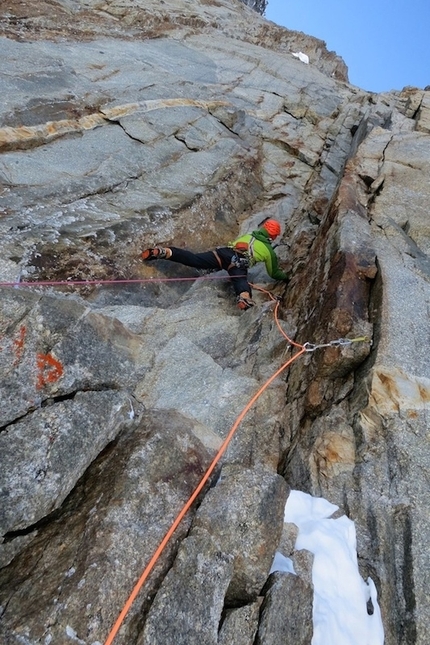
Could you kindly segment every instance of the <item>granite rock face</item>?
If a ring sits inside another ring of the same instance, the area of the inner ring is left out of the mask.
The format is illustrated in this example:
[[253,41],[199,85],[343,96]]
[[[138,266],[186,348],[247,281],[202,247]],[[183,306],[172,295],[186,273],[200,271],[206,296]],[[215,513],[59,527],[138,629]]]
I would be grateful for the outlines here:
[[[413,87],[376,96],[349,85],[344,62],[315,38],[278,27],[261,16],[265,3],[243,3],[238,0],[107,0],[20,2],[5,0],[0,9],[2,68],[0,72],[0,476],[0,636],[5,645],[103,644],[138,578],[209,467],[208,475],[135,599],[115,639],[115,644],[227,643],[268,645],[285,639],[308,645],[312,638],[311,557],[294,552],[294,527],[283,527],[283,510],[290,488],[325,497],[356,523],[360,573],[375,580],[388,645],[428,645],[430,618],[427,599],[429,519],[427,496],[430,462],[428,438],[430,268],[429,187],[430,92]],[[282,267],[292,275],[289,284],[272,282],[259,265],[251,270],[251,281],[279,298],[279,327],[275,324],[273,300],[254,288],[255,307],[245,313],[236,309],[233,291],[223,273],[207,274],[165,261],[142,264],[140,250],[156,243],[203,250],[224,244],[270,217],[280,220],[283,232],[276,251]],[[311,350],[277,375],[230,434],[249,401],[295,352],[280,331]],[[268,572],[278,547],[294,558],[298,575]],[[300,50],[309,56],[308,66],[292,55]],[[212,461],[227,437],[220,462]]]

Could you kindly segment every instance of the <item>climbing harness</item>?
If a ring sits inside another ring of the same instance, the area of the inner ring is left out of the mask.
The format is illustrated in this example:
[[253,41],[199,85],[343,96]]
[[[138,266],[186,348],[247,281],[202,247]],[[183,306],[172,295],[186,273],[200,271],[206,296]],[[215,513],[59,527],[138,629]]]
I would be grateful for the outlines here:
[[216,259],[221,270],[223,270],[223,265],[220,257],[217,251],[218,250],[214,250],[212,251]]

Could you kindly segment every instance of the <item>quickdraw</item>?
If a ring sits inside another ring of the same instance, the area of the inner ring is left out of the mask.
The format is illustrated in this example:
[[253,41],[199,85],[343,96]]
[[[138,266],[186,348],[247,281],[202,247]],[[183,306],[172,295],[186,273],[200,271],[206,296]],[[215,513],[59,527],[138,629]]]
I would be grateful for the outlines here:
[[355,342],[373,342],[368,337],[364,336],[352,339],[346,338],[341,338],[331,341],[327,343],[317,344],[306,342],[302,345],[304,346],[306,352],[313,352],[318,349],[329,347],[345,347],[349,346]]

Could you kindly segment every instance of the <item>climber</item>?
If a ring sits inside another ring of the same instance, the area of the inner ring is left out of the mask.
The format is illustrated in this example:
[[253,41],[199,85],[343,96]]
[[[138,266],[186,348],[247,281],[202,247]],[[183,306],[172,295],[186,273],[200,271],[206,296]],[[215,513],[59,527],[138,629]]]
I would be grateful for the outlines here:
[[271,244],[281,233],[281,228],[279,222],[273,219],[267,219],[259,229],[239,237],[227,246],[219,247],[212,251],[197,253],[175,247],[155,247],[144,250],[141,257],[144,261],[164,259],[199,269],[205,269],[215,271],[223,269],[229,273],[236,295],[237,306],[243,310],[250,309],[255,303],[252,299],[252,291],[247,278],[247,270],[258,262],[264,262],[269,276],[276,280],[289,281],[289,275],[283,272],[278,265],[278,261]]

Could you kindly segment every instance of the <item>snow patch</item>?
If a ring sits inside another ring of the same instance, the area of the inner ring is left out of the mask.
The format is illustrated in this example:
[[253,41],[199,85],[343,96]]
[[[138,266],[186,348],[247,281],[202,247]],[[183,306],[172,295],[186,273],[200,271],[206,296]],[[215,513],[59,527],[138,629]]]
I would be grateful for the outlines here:
[[[365,582],[359,574],[356,547],[356,535],[354,522],[345,516],[334,519],[330,517],[339,508],[322,498],[316,498],[299,491],[291,491],[285,507],[285,522],[295,523],[299,530],[295,546],[297,550],[305,549],[314,554],[312,577],[314,589],[313,615],[314,633],[311,645],[384,645],[384,631],[374,583],[369,577]],[[371,600],[374,612],[369,616],[367,605]]]

